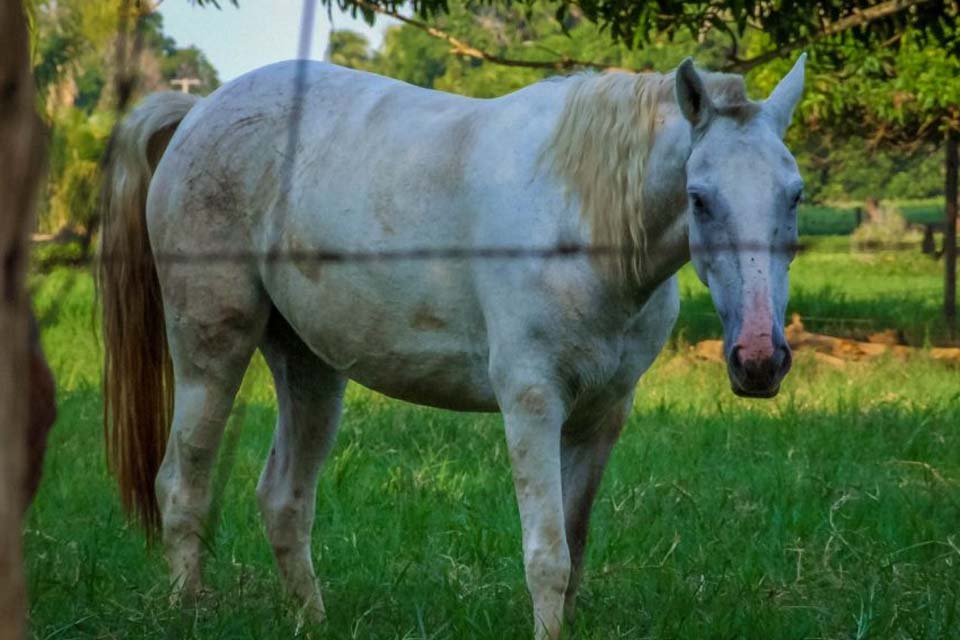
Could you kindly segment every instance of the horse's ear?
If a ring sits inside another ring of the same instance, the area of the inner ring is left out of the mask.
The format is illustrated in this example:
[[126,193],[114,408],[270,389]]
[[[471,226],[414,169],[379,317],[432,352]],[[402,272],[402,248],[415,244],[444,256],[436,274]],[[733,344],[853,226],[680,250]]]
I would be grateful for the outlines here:
[[791,122],[794,110],[802,95],[804,86],[805,67],[806,53],[802,53],[791,70],[778,84],[764,103],[763,110],[772,121],[776,130],[780,136],[784,136]]
[[711,100],[705,89],[702,79],[694,67],[693,58],[687,58],[680,64],[675,74],[675,85],[676,99],[685,118],[696,128],[702,128],[706,126],[714,114],[715,110]]

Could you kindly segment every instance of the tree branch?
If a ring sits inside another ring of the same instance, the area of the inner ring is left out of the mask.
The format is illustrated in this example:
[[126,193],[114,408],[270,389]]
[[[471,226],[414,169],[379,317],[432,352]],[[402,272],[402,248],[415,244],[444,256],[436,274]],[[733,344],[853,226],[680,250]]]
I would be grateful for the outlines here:
[[817,40],[839,34],[846,31],[869,24],[869,23],[895,14],[915,6],[929,2],[932,0],[889,0],[862,10],[856,10],[851,14],[832,23],[828,23],[819,31],[806,37],[799,39],[749,59],[735,59],[723,70],[743,73],[772,60],[803,47]]
[[[643,72],[643,70],[623,67],[563,56],[550,60],[527,60],[505,57],[479,48],[439,28],[417,19],[405,16],[396,10],[385,7],[373,0],[349,0],[357,7],[378,14],[388,16],[449,44],[452,54],[473,58],[503,66],[511,67],[565,71],[576,69],[593,69],[603,71]],[[730,53],[731,62],[721,70],[743,73],[816,41],[854,29],[901,12],[915,6],[927,3],[932,0],[888,0],[863,9],[857,9],[848,15],[831,23],[827,23],[818,31],[748,59],[737,58],[736,38],[732,38],[734,45]]]
[[369,11],[390,17],[422,31],[433,37],[444,41],[451,45],[451,53],[481,60],[502,66],[563,71],[582,68],[606,71],[618,71],[641,72],[641,70],[610,65],[593,61],[585,61],[564,56],[551,60],[542,61],[507,58],[478,48],[460,39],[445,31],[421,21],[403,15],[396,11],[367,0],[351,0],[356,6]]

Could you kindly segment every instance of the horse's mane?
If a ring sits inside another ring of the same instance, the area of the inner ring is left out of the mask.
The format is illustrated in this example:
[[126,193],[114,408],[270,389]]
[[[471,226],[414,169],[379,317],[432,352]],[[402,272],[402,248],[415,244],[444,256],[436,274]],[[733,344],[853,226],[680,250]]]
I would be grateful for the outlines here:
[[[581,200],[581,216],[591,230],[593,247],[613,250],[613,254],[598,261],[607,274],[621,281],[641,278],[642,260],[646,253],[646,241],[643,187],[647,159],[653,146],[663,106],[675,110],[674,74],[633,74],[616,72],[575,76],[569,80],[573,85],[567,95],[565,106],[547,146],[554,169]],[[759,107],[747,98],[743,78],[738,75],[700,72],[705,86],[720,115],[743,120],[752,117]]]

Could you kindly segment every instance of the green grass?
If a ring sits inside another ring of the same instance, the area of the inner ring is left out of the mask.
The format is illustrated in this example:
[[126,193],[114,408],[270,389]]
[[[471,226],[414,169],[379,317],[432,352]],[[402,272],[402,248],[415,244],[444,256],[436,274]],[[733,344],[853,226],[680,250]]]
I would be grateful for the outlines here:
[[[664,354],[641,384],[634,413],[611,461],[595,510],[578,622],[569,637],[587,640],[622,638],[878,638],[960,638],[960,431],[960,373],[920,354],[908,362],[888,361],[833,370],[800,353],[778,400],[766,402],[740,400],[730,394],[722,367],[685,356],[682,336],[707,335],[712,325],[691,322],[704,307],[704,294],[684,273],[684,314],[674,350]],[[340,436],[320,483],[313,545],[330,618],[326,626],[301,630],[301,638],[526,639],[533,625],[522,572],[519,527],[499,418],[429,410],[392,401],[351,386]],[[33,281],[48,356],[58,377],[60,417],[51,438],[43,485],[29,517],[26,542],[33,638],[293,638],[296,617],[282,594],[257,514],[253,491],[270,439],[276,412],[264,364],[257,360],[248,377],[243,411],[236,411],[226,439],[236,444],[231,466],[222,461],[218,478],[231,470],[205,568],[211,590],[194,612],[169,608],[163,559],[123,517],[104,465],[101,442],[98,352],[93,333],[90,277],[61,270]],[[863,313],[891,306],[905,313],[924,296],[896,293],[934,280],[923,262],[860,264],[855,257],[803,255],[794,270],[794,296],[814,303],[825,290],[832,309]]]

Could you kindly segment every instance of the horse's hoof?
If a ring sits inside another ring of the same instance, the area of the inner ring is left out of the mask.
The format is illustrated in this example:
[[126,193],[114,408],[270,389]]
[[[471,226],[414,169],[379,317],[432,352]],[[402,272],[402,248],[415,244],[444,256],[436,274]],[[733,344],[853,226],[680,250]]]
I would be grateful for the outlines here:
[[203,587],[200,583],[193,581],[183,582],[175,581],[172,586],[169,598],[169,603],[172,608],[178,608],[191,609],[196,607],[203,598],[211,593],[210,589]]
[[301,607],[297,615],[297,626],[296,631],[298,635],[305,626],[314,626],[321,625],[326,619],[325,607],[319,593],[312,598]]

